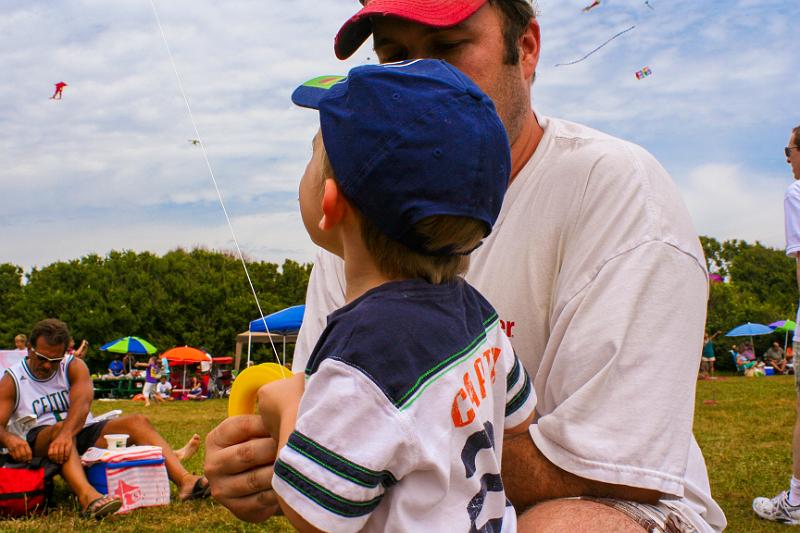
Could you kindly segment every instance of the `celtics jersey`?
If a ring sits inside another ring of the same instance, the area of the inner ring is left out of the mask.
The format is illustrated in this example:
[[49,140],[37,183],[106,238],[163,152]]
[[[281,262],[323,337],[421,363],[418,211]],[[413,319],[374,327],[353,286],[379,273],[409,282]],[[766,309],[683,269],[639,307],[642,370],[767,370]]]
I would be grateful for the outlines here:
[[16,403],[11,422],[32,415],[36,417],[36,423],[31,427],[48,426],[66,419],[70,404],[70,385],[68,375],[68,368],[73,359],[73,355],[67,355],[60,363],[53,375],[46,379],[41,379],[35,376],[31,370],[25,358],[5,371],[14,381],[16,392]]
[[493,308],[477,291],[462,280],[440,286],[416,279],[383,284],[329,315],[327,327],[310,357],[304,394],[299,407],[295,429],[276,461],[273,489],[312,525],[330,532],[516,532],[515,512],[505,498],[500,472],[503,430],[523,423],[532,412],[536,401],[529,378],[518,360]]

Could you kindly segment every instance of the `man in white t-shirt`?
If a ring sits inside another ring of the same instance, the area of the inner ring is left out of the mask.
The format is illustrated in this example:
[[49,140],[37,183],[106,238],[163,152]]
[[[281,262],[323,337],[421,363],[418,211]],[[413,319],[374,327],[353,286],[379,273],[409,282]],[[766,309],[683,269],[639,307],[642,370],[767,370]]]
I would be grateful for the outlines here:
[[[471,77],[493,100],[511,141],[513,177],[492,234],[472,256],[467,278],[493,302],[517,354],[534,380],[538,418],[528,433],[508,440],[504,445],[503,478],[507,493],[520,514],[521,531],[563,531],[581,526],[598,531],[722,531],[725,517],[711,496],[703,457],[692,434],[695,382],[706,312],[707,275],[702,251],[681,197],[664,169],[644,149],[577,124],[535,115],[530,103],[531,87],[539,54],[539,27],[527,0],[456,0],[428,5],[408,0],[372,0],[340,29],[335,46],[337,57],[346,58],[371,34],[381,63],[424,57],[445,59]],[[253,521],[266,519],[276,508],[271,486],[271,466],[253,467],[274,461],[274,446],[257,420],[246,417],[224,421],[207,439],[206,470],[215,496],[238,516]],[[329,314],[344,303],[344,277],[339,260],[320,251],[309,284],[303,329],[295,352],[294,369],[302,371]]]
[[[800,125],[791,131],[788,144],[784,149],[784,153],[793,173],[794,182],[787,188],[784,198],[784,208],[786,243],[786,254],[796,259],[796,269],[798,288],[800,288]],[[793,525],[800,524],[800,415],[795,422],[792,446],[793,464],[793,473],[788,490],[781,493],[771,499],[763,497],[756,497],[752,504],[754,512],[762,518]],[[795,370],[795,381],[797,392],[797,412],[800,413],[800,372],[796,365]],[[793,353],[798,355],[800,348],[800,331],[795,331],[793,339]],[[800,307],[799,305],[797,320],[800,320]]]

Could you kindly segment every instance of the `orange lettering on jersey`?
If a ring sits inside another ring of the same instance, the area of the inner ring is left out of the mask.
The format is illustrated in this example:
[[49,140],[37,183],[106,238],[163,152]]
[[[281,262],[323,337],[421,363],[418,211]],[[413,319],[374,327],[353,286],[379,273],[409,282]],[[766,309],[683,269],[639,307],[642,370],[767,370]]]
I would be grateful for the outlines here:
[[490,378],[492,383],[495,383],[496,373],[495,368],[497,360],[500,357],[501,349],[497,347],[494,347],[490,349],[485,351],[482,354],[485,359],[490,370]]
[[479,385],[481,398],[486,398],[485,380],[483,366],[484,360],[479,356],[474,362],[474,368],[478,384]]
[[471,380],[469,372],[466,372],[463,377],[464,384],[464,388],[469,396],[470,400],[474,406],[479,407],[481,402],[481,397],[479,397],[475,390]]
[[[483,352],[472,361],[472,369],[475,375],[469,370],[463,374],[463,386],[457,392],[453,401],[451,414],[455,427],[463,427],[475,420],[476,414],[474,409],[479,407],[490,391],[486,386],[486,374],[488,368],[491,381],[495,381],[496,373],[495,369],[496,363],[501,353],[501,349],[495,346]],[[477,392],[473,383],[473,379],[478,385]],[[466,404],[466,411],[462,407],[462,402]]]
[[475,418],[475,411],[471,408],[467,408],[465,417],[462,417],[462,414],[459,403],[459,397],[462,401],[467,399],[467,394],[462,387],[455,395],[452,407],[452,419],[455,427],[462,427],[471,423]]

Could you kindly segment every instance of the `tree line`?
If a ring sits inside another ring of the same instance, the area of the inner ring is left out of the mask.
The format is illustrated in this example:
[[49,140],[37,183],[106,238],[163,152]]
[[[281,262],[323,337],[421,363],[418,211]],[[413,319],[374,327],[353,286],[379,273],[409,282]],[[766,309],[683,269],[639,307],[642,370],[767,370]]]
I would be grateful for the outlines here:
[[[708,237],[700,237],[709,271],[720,274],[726,282],[710,284],[706,331],[712,334],[718,331],[723,332],[715,341],[717,369],[733,369],[733,361],[729,353],[730,345],[750,338],[727,338],[722,335],[734,327],[748,322],[766,324],[785,319],[795,320],[798,301],[795,258],[787,257],[784,251],[767,247],[759,243],[751,244],[741,240],[718,241]],[[754,337],[755,353],[760,356],[776,340],[783,345],[786,336],[782,332]],[[790,346],[792,335],[787,338]]]
[[[91,347],[87,361],[94,370],[103,370],[109,357],[97,350],[104,342],[128,335],[141,335],[161,349],[184,345],[203,347],[215,355],[230,355],[233,351],[236,334],[245,330],[258,313],[239,260],[231,254],[198,249],[189,251],[178,249],[161,256],[146,252],[112,252],[105,257],[90,255],[67,262],[57,262],[25,274],[20,266],[0,263],[0,348],[12,348],[15,334],[27,333],[35,322],[46,317],[57,317],[68,323],[76,340],[88,339]],[[722,276],[725,282],[710,284],[706,331],[724,333],[736,326],[748,322],[767,324],[777,320],[795,317],[798,295],[794,259],[787,257],[783,251],[739,240],[720,241],[709,237],[700,237],[709,270]],[[311,265],[287,260],[281,265],[267,262],[249,261],[248,267],[265,314],[304,302]],[[731,344],[743,340],[721,336],[716,339],[717,368],[732,368],[732,358],[727,354]],[[775,340],[784,341],[782,334],[755,337],[756,352],[760,354]]]
[[[161,350],[184,345],[202,347],[216,356],[233,354],[236,334],[246,330],[250,320],[258,318],[258,311],[240,261],[233,254],[197,249],[189,251],[178,249],[159,256],[148,252],[138,253],[132,251],[112,252],[105,257],[90,255],[75,260],[56,263],[24,273],[21,267],[8,263],[0,264],[0,349],[12,349],[14,336],[19,333],[27,334],[35,322],[46,317],[59,318],[68,324],[77,344],[84,338],[91,344],[87,362],[93,371],[104,371],[111,357],[97,349],[104,343],[128,335],[142,336]],[[263,310],[267,314],[304,301],[311,265],[288,260],[281,264],[248,260],[248,268]]]

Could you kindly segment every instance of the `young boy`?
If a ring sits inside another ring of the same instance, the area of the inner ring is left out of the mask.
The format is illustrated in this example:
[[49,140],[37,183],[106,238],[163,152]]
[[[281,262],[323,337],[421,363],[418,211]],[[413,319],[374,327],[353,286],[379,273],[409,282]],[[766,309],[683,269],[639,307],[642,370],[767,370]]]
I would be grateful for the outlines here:
[[536,401],[528,376],[517,359],[492,306],[458,275],[465,268],[466,257],[490,231],[499,213],[510,170],[509,140],[489,98],[455,68],[438,60],[421,60],[390,65],[355,67],[346,78],[316,78],[293,93],[295,104],[320,110],[321,131],[313,140],[313,154],[300,184],[300,209],[312,241],[341,256],[345,263],[347,304],[329,316],[327,327],[312,354],[305,374],[264,386],[259,393],[260,412],[280,448],[273,485],[285,514],[300,531],[516,531],[515,511],[505,499],[500,473],[503,435],[527,431]]

